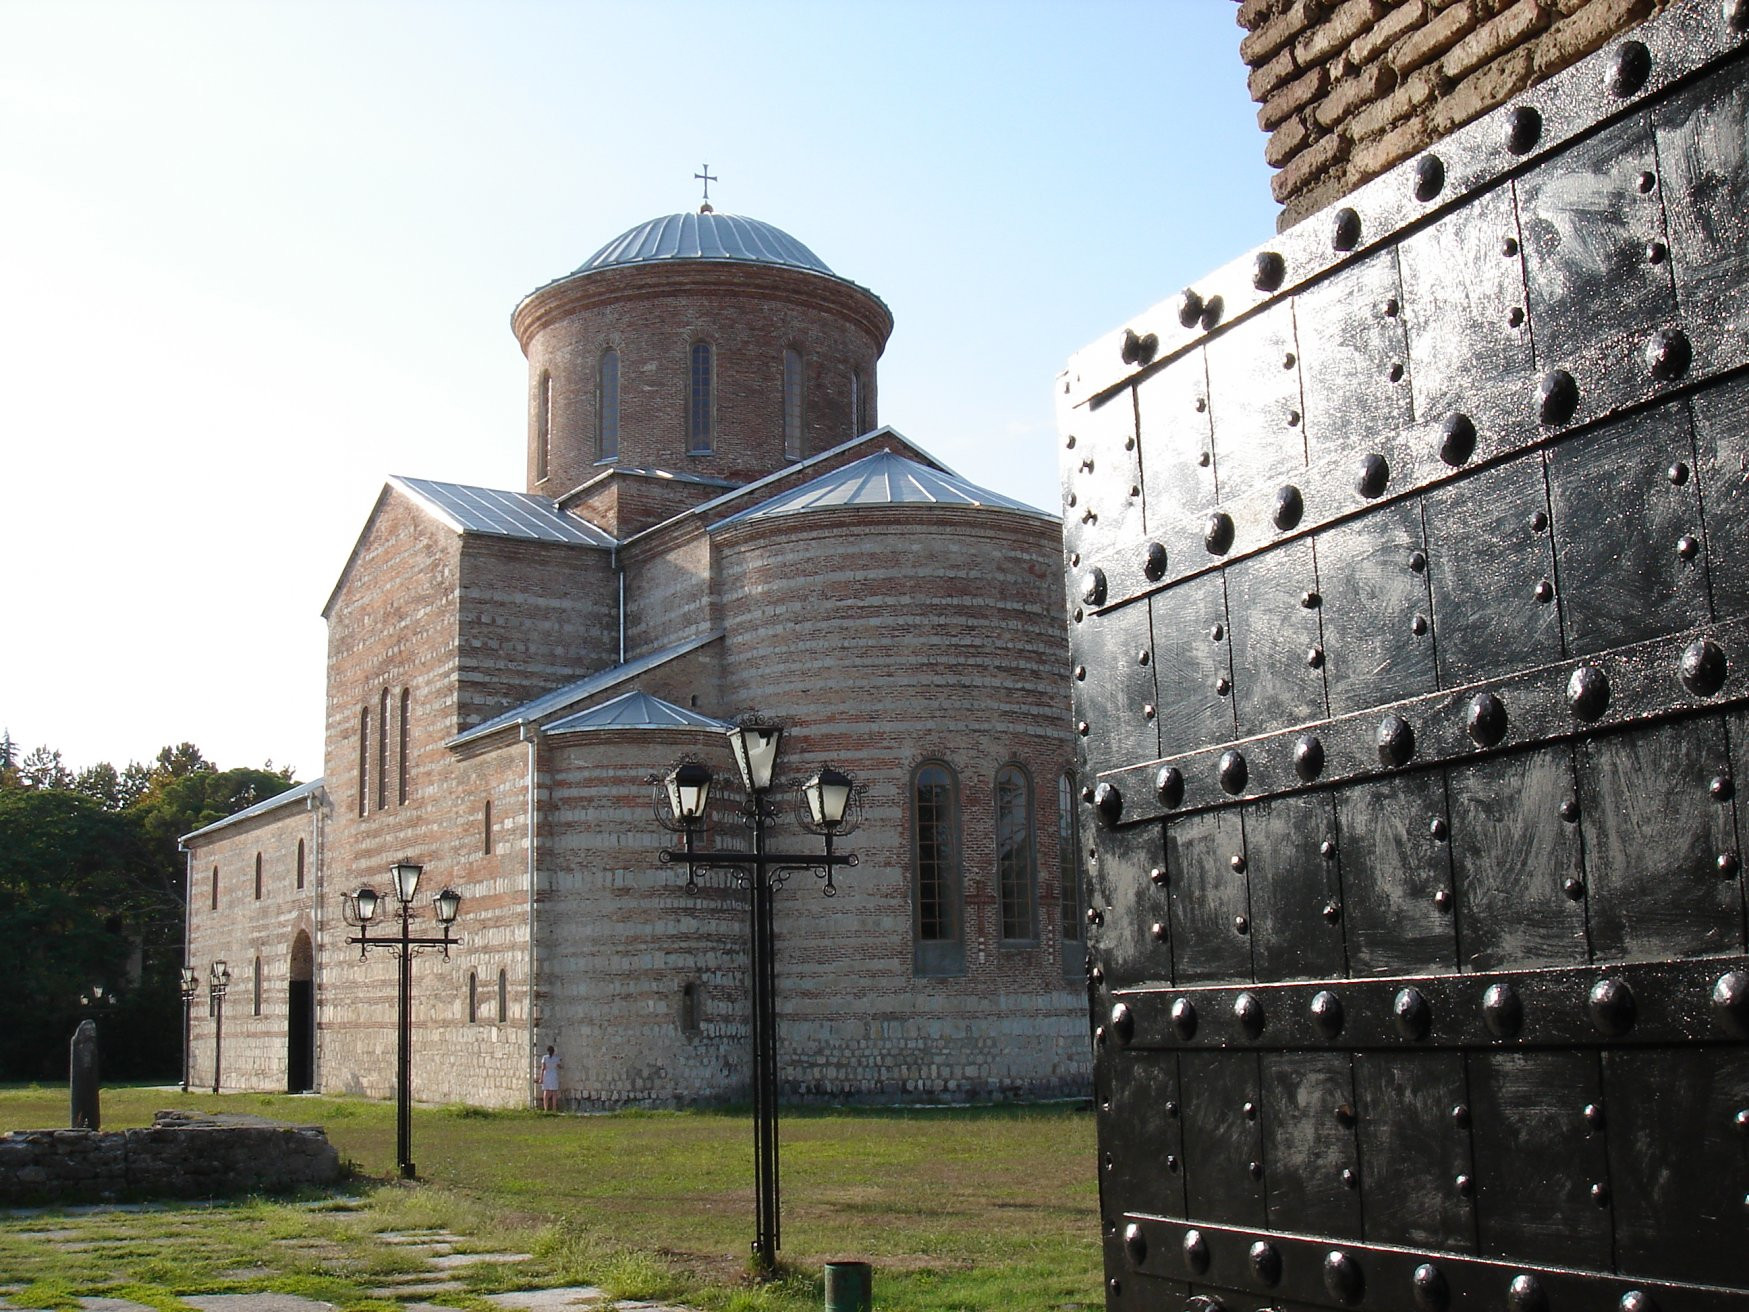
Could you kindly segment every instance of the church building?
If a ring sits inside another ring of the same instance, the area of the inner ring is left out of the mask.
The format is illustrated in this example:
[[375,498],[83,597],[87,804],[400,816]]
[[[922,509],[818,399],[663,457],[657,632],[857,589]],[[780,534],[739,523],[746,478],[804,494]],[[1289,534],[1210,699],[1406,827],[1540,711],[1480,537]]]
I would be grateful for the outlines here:
[[[201,980],[189,1047],[196,1086],[391,1095],[398,1019],[395,954],[360,949],[352,892],[367,885],[383,896],[370,936],[398,935],[389,871],[399,861],[423,866],[413,934],[438,935],[431,895],[448,888],[461,895],[450,951],[422,950],[412,964],[413,1095],[420,1101],[520,1107],[533,1101],[537,1058],[551,1044],[564,1062],[560,1104],[579,1109],[745,1099],[751,1082],[748,894],[730,874],[662,863],[657,780],[681,758],[703,762],[727,789],[739,778],[726,731],[749,715],[783,726],[771,847],[819,851],[792,813],[793,784],[827,765],[858,781],[860,826],[836,843],[860,862],[825,880],[795,873],[774,899],[779,1082],[784,1097],[931,1101],[1084,1093],[1089,1070],[1059,519],[967,482],[877,417],[879,360],[894,323],[886,305],[775,226],[706,207],[640,224],[517,305],[511,324],[529,364],[525,491],[390,477],[329,597],[324,777],[188,836],[188,965]],[[204,995],[215,961],[230,975],[220,1017]],[[706,843],[747,845],[724,810]]]

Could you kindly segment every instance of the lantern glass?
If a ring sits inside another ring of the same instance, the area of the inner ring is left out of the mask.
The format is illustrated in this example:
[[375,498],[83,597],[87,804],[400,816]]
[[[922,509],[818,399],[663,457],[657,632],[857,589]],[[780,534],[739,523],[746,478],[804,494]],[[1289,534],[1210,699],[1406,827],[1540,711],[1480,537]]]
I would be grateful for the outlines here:
[[814,824],[828,831],[834,831],[843,824],[854,784],[851,778],[842,772],[828,767],[819,771],[803,786]]
[[742,725],[729,730],[729,736],[744,782],[751,791],[763,792],[771,786],[782,731],[781,727],[773,725]]
[[407,904],[413,902],[423,869],[421,865],[405,862],[401,862],[393,866],[391,870],[395,893],[400,902]]
[[451,888],[446,888],[433,898],[438,922],[447,927],[453,924],[458,914],[461,895]]
[[682,762],[667,776],[666,784],[672,809],[676,819],[688,825],[698,822],[703,816],[708,800],[712,779],[708,768],[697,762]]
[[186,995],[192,995],[198,986],[198,979],[197,974],[192,967],[185,966],[181,968],[180,982],[182,992]]
[[228,984],[229,974],[227,962],[221,959],[213,962],[210,969],[211,980],[214,985],[222,989]]
[[380,896],[371,888],[366,886],[358,889],[351,897],[360,923],[366,925],[373,920]]

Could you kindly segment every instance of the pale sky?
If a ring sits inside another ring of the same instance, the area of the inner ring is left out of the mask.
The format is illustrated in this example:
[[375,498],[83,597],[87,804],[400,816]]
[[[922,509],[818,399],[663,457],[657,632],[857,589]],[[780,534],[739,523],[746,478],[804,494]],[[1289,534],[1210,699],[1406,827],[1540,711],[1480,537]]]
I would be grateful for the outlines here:
[[321,773],[325,631],[319,613],[387,475],[398,474],[521,490],[527,369],[507,322],[514,304],[644,219],[697,207],[696,172],[709,161],[715,208],[773,222],[890,305],[897,325],[880,368],[880,416],[977,484],[1059,511],[1051,381],[1076,349],[1267,237],[1276,217],[1230,0],[832,0],[602,3],[339,0],[0,0],[0,493],[4,498],[0,720],[24,749],[48,742],[74,766],[149,758],[163,745],[190,739],[221,765],[291,764],[305,780]]

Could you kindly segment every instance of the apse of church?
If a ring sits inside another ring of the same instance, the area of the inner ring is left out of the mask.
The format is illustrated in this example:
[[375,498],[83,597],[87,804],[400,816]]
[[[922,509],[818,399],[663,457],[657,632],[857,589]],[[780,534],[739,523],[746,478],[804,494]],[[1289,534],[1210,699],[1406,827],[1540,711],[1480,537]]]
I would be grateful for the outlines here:
[[[189,964],[225,959],[248,996],[224,1015],[222,1088],[308,1087],[386,1097],[393,1089],[395,964],[347,945],[346,895],[407,859],[462,895],[458,949],[416,963],[413,1094],[418,1100],[525,1106],[537,1056],[550,1042],[565,1056],[565,1106],[654,1105],[745,1098],[750,1076],[746,894],[723,875],[689,895],[683,874],[656,859],[668,836],[653,820],[650,775],[689,755],[733,778],[725,729],[748,712],[786,725],[779,779],[834,764],[868,786],[856,870],[840,873],[832,900],[802,875],[776,898],[777,1007],[785,1097],[932,1100],[1084,1093],[1088,1079],[1065,632],[1058,519],[962,480],[893,428],[877,426],[878,362],[894,323],[887,306],[776,226],[707,208],[639,224],[518,304],[511,324],[530,366],[524,492],[391,477],[330,597],[324,778],[190,836]],[[194,1080],[213,1082],[213,1019],[195,1016]],[[795,833],[785,793],[777,834]]]

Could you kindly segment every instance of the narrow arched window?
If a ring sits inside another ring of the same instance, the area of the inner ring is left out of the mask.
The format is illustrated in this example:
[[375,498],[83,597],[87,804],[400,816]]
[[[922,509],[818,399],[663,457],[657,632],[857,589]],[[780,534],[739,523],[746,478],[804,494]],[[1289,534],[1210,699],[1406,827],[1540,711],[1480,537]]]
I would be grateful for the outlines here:
[[620,379],[619,356],[617,350],[609,349],[602,353],[599,362],[597,396],[597,459],[613,460],[618,458],[620,429]]
[[300,838],[297,845],[296,854],[296,867],[295,871],[296,883],[296,888],[300,890],[304,889],[306,877],[306,864],[305,841]]
[[851,376],[851,412],[852,430],[850,436],[855,437],[866,431],[865,417],[863,403],[863,381],[860,369],[853,369]]
[[376,808],[380,810],[386,808],[388,796],[387,770],[389,755],[388,741],[389,735],[390,693],[385,687],[380,694],[376,769],[377,777]]
[[958,783],[950,767],[934,761],[919,768],[912,779],[912,824],[914,967],[917,974],[935,975],[956,974],[964,971],[963,920]]
[[219,868],[216,864],[212,869],[211,878],[210,910],[216,911],[219,906]]
[[783,358],[783,433],[785,458],[800,459],[803,453],[803,361],[800,352],[794,349],[786,349]]
[[710,343],[697,342],[692,345],[690,355],[688,428],[688,454],[710,454],[713,448],[713,352]]
[[501,1024],[507,1021],[508,1008],[507,973],[502,967],[498,972],[497,981],[496,1014],[497,1022]]
[[253,988],[252,1015],[259,1017],[262,1013],[263,987],[263,965],[261,957],[255,957],[253,967]]
[[701,985],[695,981],[688,981],[682,986],[679,1014],[679,1023],[682,1033],[692,1035],[700,1033],[702,1018],[702,994]]
[[491,799],[486,799],[483,809],[482,834],[482,854],[491,854],[493,847],[493,809]]
[[1012,944],[1037,942],[1036,893],[1036,860],[1030,779],[1021,767],[1011,764],[1000,769],[995,776],[995,813],[996,883],[999,902],[1002,941]]
[[368,783],[370,752],[370,732],[371,714],[368,705],[360,712],[360,719],[358,749],[358,774],[357,805],[358,813],[361,818],[368,814]]
[[254,900],[261,900],[263,893],[263,860],[262,853],[258,851],[255,855],[254,872]]
[[476,1023],[478,1018],[478,988],[477,973],[470,970],[468,978],[467,1017],[469,1024]]
[[548,478],[551,434],[551,398],[552,388],[550,371],[542,369],[537,384],[535,425],[536,431],[535,454],[536,475],[537,481]]
[[397,800],[400,805],[406,804],[409,794],[408,790],[410,735],[410,689],[404,686],[400,693],[398,755],[398,779]]
[[1058,808],[1058,858],[1061,935],[1063,942],[1063,971],[1066,978],[1079,980],[1085,971],[1085,954],[1082,946],[1082,899],[1079,874],[1079,841],[1077,821],[1075,780],[1073,773],[1065,772],[1059,779]]

